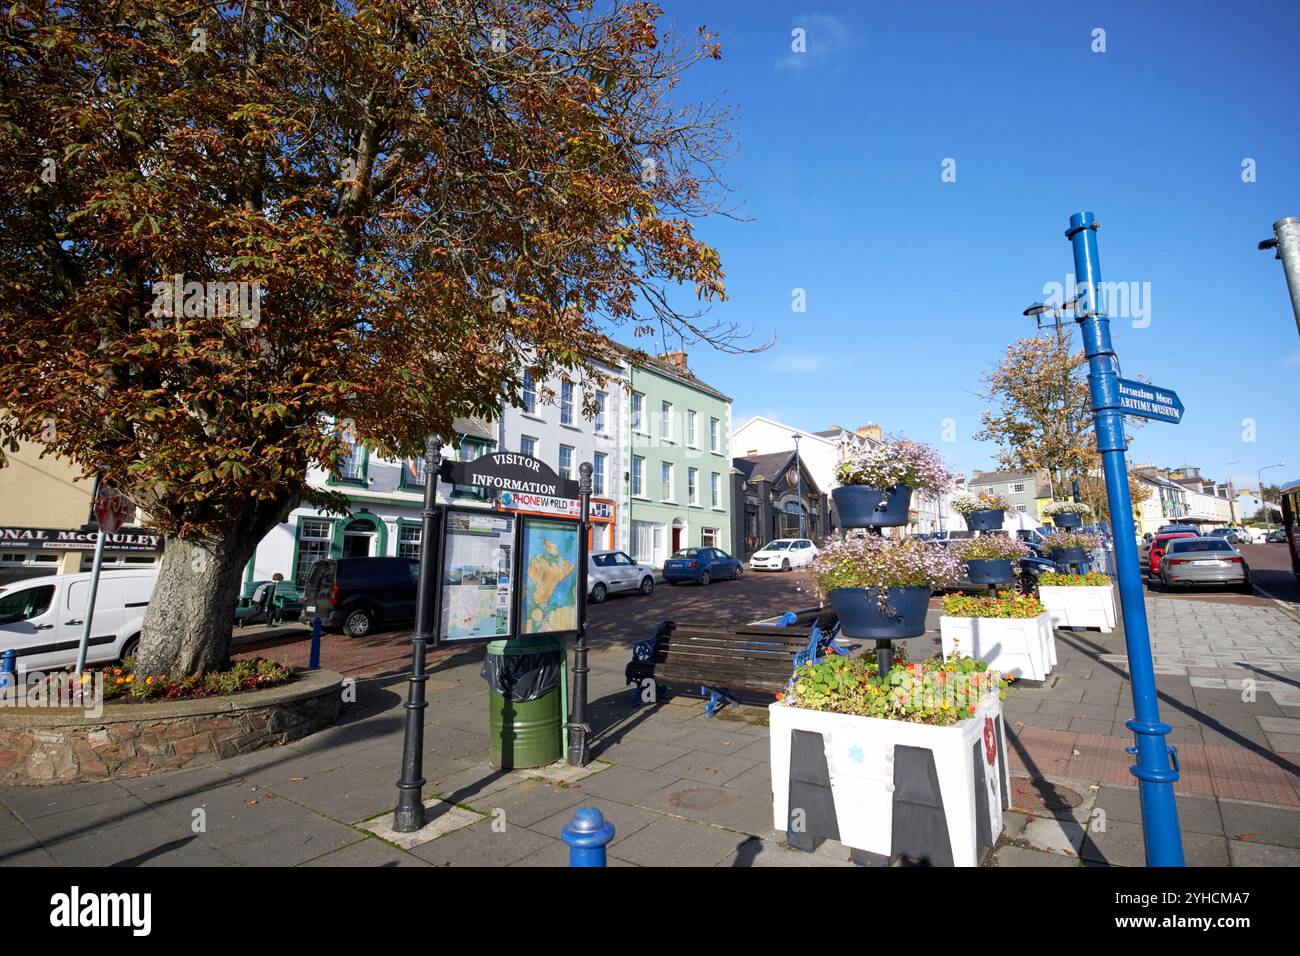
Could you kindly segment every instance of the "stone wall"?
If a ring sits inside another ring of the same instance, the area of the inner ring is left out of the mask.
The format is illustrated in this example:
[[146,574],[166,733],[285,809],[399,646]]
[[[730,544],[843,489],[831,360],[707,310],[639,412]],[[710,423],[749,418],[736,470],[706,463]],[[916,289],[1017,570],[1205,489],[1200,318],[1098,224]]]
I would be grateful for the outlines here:
[[336,672],[299,670],[297,680],[283,686],[224,697],[149,704],[108,704],[97,718],[77,710],[50,708],[0,708],[0,786],[32,786],[146,776],[158,772],[205,765],[242,753],[278,745],[307,736],[336,722],[341,704],[341,677]]

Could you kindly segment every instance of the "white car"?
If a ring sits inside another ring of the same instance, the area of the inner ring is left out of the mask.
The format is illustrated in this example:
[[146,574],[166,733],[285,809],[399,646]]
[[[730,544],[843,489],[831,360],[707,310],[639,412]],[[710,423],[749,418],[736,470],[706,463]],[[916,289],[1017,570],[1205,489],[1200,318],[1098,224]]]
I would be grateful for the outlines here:
[[[68,575],[44,576],[11,582],[0,589],[0,651],[15,649],[18,668],[29,672],[76,665],[91,576],[90,571]],[[143,619],[158,577],[157,569],[143,569],[124,571],[104,571],[99,579],[86,663],[105,663],[133,656],[138,645]]]
[[776,570],[785,571],[809,565],[820,552],[811,539],[801,538],[782,538],[769,542],[751,556],[749,563],[751,570]]
[[654,592],[655,572],[652,566],[635,562],[623,551],[596,551],[589,554],[588,575],[588,597],[594,603],[602,603],[610,593],[621,591],[638,591],[646,596]]

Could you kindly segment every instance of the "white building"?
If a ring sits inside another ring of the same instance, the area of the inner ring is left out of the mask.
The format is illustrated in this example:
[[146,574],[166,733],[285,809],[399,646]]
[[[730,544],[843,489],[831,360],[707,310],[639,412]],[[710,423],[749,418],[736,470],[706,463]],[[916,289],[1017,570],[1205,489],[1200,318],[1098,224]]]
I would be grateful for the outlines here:
[[[619,478],[624,470],[622,443],[622,417],[625,401],[627,369],[597,365],[609,377],[607,382],[575,381],[558,374],[535,384],[526,376],[523,407],[503,406],[497,426],[498,450],[524,453],[546,462],[563,477],[578,480],[580,463],[589,462],[593,465],[593,517],[592,550],[628,548],[628,514],[627,487]],[[584,400],[590,395],[597,408],[592,419],[584,415]]]
[[821,489],[828,493],[838,485],[835,476],[835,468],[842,460],[861,454],[881,441],[880,427],[873,425],[865,426],[854,431],[837,426],[818,432],[810,432],[761,416],[755,416],[736,428],[731,437],[731,445],[734,456],[745,458],[794,450],[796,444],[794,436],[799,435],[798,448],[801,461]]

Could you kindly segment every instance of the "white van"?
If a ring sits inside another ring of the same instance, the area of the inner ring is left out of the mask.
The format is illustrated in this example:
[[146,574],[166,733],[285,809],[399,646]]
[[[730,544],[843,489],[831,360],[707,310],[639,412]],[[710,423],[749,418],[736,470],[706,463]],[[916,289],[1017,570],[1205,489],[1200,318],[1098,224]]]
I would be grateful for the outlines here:
[[[17,650],[17,667],[28,672],[75,666],[91,582],[91,572],[67,575],[47,576],[12,582],[0,588],[0,654],[9,649]],[[147,606],[158,577],[157,569],[101,572],[87,654],[87,663],[104,663],[135,655]]]

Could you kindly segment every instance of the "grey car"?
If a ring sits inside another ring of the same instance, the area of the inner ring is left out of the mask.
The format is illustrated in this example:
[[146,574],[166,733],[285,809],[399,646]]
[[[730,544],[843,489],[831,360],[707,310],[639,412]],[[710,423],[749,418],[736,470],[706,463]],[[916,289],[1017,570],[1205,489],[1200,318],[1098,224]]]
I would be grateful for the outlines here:
[[1160,563],[1160,579],[1167,589],[1205,585],[1227,585],[1247,594],[1252,593],[1249,567],[1244,557],[1223,536],[1171,539]]
[[588,596],[593,603],[602,603],[610,593],[622,591],[636,591],[649,596],[653,591],[655,584],[654,568],[649,565],[637,563],[623,551],[595,551],[589,555],[588,578]]

